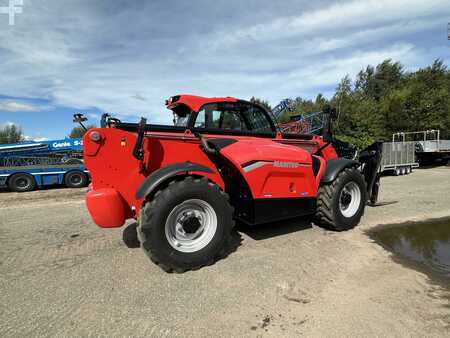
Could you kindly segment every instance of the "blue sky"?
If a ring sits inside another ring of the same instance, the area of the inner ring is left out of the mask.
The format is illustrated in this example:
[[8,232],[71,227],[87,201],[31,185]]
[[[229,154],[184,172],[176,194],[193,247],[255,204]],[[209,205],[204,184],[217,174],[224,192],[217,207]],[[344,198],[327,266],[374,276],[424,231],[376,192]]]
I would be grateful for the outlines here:
[[[403,64],[407,70],[414,70],[440,58],[450,65],[450,43],[447,39],[447,24],[450,20],[450,2],[441,0],[420,1],[412,0],[309,1],[237,0],[146,1],[130,0],[24,0],[23,13],[16,16],[14,26],[9,26],[7,14],[0,14],[0,124],[13,123],[21,125],[26,135],[32,138],[58,138],[66,136],[73,125],[71,116],[75,112],[85,112],[95,124],[102,112],[118,114],[120,118],[133,121],[143,114],[155,123],[171,122],[171,118],[164,106],[164,99],[179,92],[208,96],[234,96],[247,99],[254,95],[268,100],[274,105],[286,96],[313,98],[320,92],[329,96],[341,78],[347,74],[353,76],[363,67],[390,58]],[[0,6],[6,6],[9,0],[0,0]]]

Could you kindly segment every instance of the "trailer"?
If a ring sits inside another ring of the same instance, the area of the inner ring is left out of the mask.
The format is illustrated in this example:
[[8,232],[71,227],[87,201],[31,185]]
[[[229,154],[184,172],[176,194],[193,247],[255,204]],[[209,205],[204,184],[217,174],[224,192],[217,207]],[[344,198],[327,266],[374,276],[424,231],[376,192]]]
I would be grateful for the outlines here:
[[434,163],[438,161],[448,162],[450,159],[450,140],[442,140],[440,137],[440,130],[428,130],[424,131],[414,132],[415,137],[416,141],[416,152],[419,163],[423,165],[429,165]]
[[82,158],[83,144],[81,139],[64,139],[39,142],[24,142],[13,144],[0,145],[0,187],[9,189],[16,192],[22,192],[31,191],[37,188],[57,184],[64,185],[68,187],[75,188],[86,186],[89,182],[89,174],[84,165]]
[[411,173],[413,169],[419,167],[419,165],[416,161],[415,152],[415,142],[409,141],[395,141],[395,137],[392,142],[383,142],[382,151],[381,172],[389,172],[393,173],[397,176]]

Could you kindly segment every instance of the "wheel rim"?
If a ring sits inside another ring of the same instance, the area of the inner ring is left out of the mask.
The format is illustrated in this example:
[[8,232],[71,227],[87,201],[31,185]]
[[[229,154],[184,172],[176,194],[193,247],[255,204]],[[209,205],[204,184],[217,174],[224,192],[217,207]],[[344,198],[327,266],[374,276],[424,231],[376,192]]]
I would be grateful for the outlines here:
[[25,177],[21,177],[16,180],[16,186],[21,189],[25,189],[29,187],[30,184],[29,179],[28,179]]
[[77,174],[73,174],[70,178],[70,181],[73,185],[77,185],[81,184],[82,180],[82,179],[81,175]]
[[210,243],[216,232],[217,226],[217,216],[212,206],[208,203],[199,199],[189,199],[178,205],[171,211],[166,221],[165,228],[165,234],[168,241],[171,246],[178,251],[187,253],[199,251]]
[[359,208],[361,201],[361,191],[358,185],[354,182],[348,182],[341,191],[339,201],[339,207],[341,212],[343,216],[348,218],[354,216],[357,212]]

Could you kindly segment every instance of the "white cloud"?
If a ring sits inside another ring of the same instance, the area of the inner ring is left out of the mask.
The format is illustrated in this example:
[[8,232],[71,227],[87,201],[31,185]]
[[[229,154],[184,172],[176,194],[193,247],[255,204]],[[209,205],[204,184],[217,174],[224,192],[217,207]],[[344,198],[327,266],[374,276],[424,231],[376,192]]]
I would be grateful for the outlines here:
[[32,141],[39,142],[50,140],[46,137],[34,137],[36,138],[31,138]]
[[147,101],[147,100],[143,95],[139,94],[134,94],[136,95],[132,95],[131,98],[133,98],[137,100],[143,101]]
[[[370,0],[333,2],[283,1],[283,7],[272,0],[249,1],[245,6],[239,1],[217,0],[211,7],[199,2],[190,3],[188,16],[185,7],[156,2],[137,2],[132,5],[127,1],[28,1],[24,2],[24,11],[17,19],[15,26],[0,29],[0,93],[7,96],[49,99],[52,104],[73,107],[81,110],[94,107],[132,119],[144,114],[153,122],[170,121],[171,115],[165,110],[164,99],[178,93],[191,93],[208,96],[233,96],[248,98],[254,95],[269,99],[273,105],[286,96],[311,96],[334,85],[347,73],[353,75],[362,67],[390,58],[403,62],[408,70],[428,63],[439,56],[449,61],[448,50],[440,45],[431,45],[430,33],[446,29],[448,0],[419,1],[415,0]],[[9,103],[9,111],[19,108]],[[37,111],[38,107],[28,107],[29,111]]]
[[14,101],[7,100],[3,101],[0,101],[0,111],[7,112],[37,112],[41,109],[33,105],[25,103]]
[[24,135],[23,138],[26,141],[31,141],[40,142],[49,140],[49,138],[41,136],[42,135],[34,136],[28,135]]
[[88,112],[87,117],[94,120],[100,120],[100,118],[99,114],[89,113]]
[[0,128],[3,128],[7,126],[17,125],[16,123],[8,121],[4,122],[0,122]]
[[285,17],[275,18],[271,21],[258,24],[234,30],[225,30],[216,35],[214,41],[219,44],[245,43],[249,41],[274,41],[281,38],[288,38],[293,36],[319,34],[329,34],[336,31],[340,32],[350,28],[358,28],[371,25],[379,26],[390,23],[438,15],[443,17],[447,16],[449,5],[448,0],[434,0],[430,1],[412,0],[359,0],[355,1],[340,2],[315,10],[304,12],[297,15],[291,14]]

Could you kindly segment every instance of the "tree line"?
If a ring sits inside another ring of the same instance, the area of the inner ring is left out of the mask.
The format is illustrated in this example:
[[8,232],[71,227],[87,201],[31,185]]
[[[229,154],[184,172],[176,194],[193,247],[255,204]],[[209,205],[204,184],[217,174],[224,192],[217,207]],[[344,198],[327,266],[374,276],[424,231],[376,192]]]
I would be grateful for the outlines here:
[[[335,126],[335,131],[338,138],[353,144],[359,148],[363,148],[377,140],[390,140],[393,133],[404,131],[415,131],[437,129],[441,130],[441,138],[450,139],[450,72],[442,60],[436,60],[430,65],[413,72],[407,72],[401,63],[387,59],[374,67],[370,65],[360,71],[353,81],[347,74],[340,82],[331,98],[327,99],[322,94],[318,94],[314,101],[300,97],[295,98],[295,110],[287,113],[280,118],[280,122],[289,121],[291,115],[304,114],[320,111],[326,104],[336,108],[339,112],[339,118]],[[0,143],[13,143],[23,140],[22,130],[16,125],[7,125],[0,129]],[[74,127],[68,137],[82,137],[84,130],[79,127]],[[258,103],[271,110],[271,106],[267,101],[252,97],[250,101]]]
[[[0,144],[10,144],[25,141],[25,137],[21,127],[14,124],[8,124],[0,128]],[[74,127],[67,136],[69,138],[82,138],[86,131],[80,127]],[[87,128],[88,129],[95,127],[94,125],[88,125]]]
[[340,113],[335,129],[337,137],[362,148],[377,140],[390,140],[393,133],[404,131],[417,131],[433,129],[440,129],[442,138],[450,138],[450,72],[442,60],[435,60],[431,65],[412,72],[407,72],[400,63],[388,59],[375,66],[368,66],[360,71],[353,81],[347,74],[340,82],[330,100],[319,93],[314,101],[299,97],[295,99],[295,111],[287,113],[280,118],[281,122],[287,122],[291,115],[304,114],[320,111],[326,104],[337,108]]
[[3,127],[0,128],[0,144],[7,144],[16,143],[24,140],[24,135],[23,137],[22,129],[18,126],[14,124],[8,124]]

